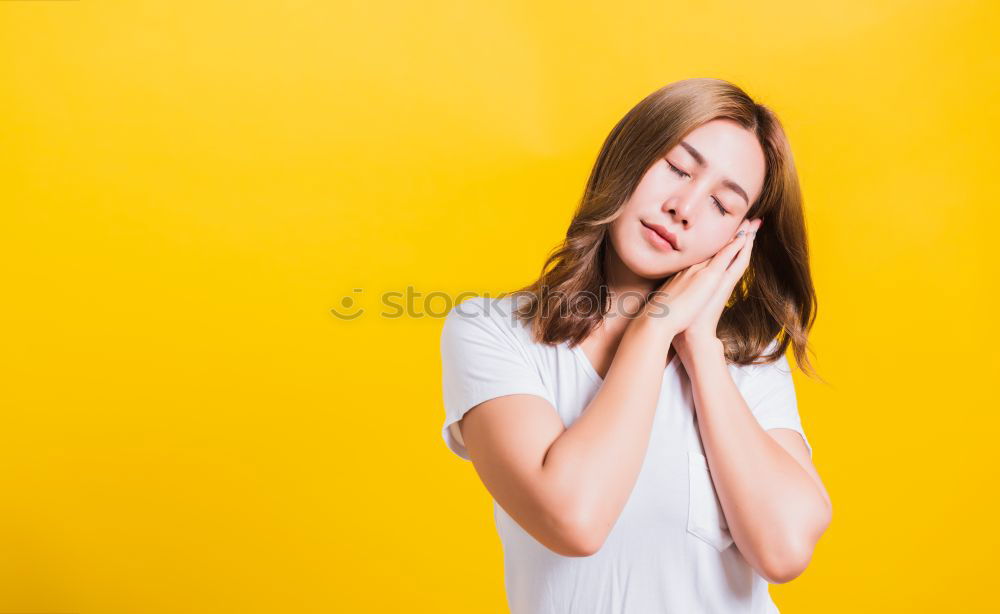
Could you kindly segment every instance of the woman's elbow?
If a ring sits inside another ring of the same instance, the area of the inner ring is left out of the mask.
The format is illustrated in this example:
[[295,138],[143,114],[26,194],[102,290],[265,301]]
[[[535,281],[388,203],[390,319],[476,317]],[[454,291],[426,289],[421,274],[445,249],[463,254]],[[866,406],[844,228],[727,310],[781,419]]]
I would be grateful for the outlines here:
[[564,533],[564,548],[568,554],[564,556],[583,557],[594,556],[603,546],[608,534],[595,529],[590,523],[580,523],[571,523]]
[[816,517],[816,521],[811,530],[799,535],[790,537],[783,548],[772,550],[770,557],[763,557],[760,572],[768,582],[774,584],[786,583],[798,577],[805,571],[812,559],[816,544],[829,525],[832,519],[832,506],[826,505],[823,512]]
[[758,571],[770,584],[781,584],[789,582],[802,574],[808,566],[812,558],[813,548],[801,543],[778,549],[772,549],[769,555],[761,557],[760,564]]

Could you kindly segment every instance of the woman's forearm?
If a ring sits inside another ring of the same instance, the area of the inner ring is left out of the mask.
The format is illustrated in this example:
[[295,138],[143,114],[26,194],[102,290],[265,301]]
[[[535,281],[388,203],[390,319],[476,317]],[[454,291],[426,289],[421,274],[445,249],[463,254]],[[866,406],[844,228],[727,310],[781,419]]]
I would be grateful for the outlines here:
[[553,442],[545,456],[543,471],[555,497],[564,507],[562,517],[572,519],[573,526],[596,551],[610,532],[626,503],[638,477],[646,452],[661,388],[666,359],[673,333],[665,329],[664,322],[642,315],[628,324],[603,384],[578,419]]
[[830,522],[830,507],[821,489],[795,458],[760,426],[729,373],[721,341],[715,340],[689,349],[690,357],[685,366],[691,381],[700,434],[716,490],[734,540],[748,562],[772,582],[784,582],[798,575],[808,563],[816,543]]

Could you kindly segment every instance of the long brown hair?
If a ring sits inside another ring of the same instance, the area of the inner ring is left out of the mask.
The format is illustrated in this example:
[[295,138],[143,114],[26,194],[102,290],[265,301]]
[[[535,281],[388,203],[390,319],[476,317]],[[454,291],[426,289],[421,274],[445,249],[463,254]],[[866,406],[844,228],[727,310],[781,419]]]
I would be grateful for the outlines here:
[[[552,345],[567,341],[574,346],[586,338],[608,312],[609,300],[604,267],[606,250],[610,249],[609,227],[650,166],[670,151],[690,131],[708,121],[725,117],[756,135],[766,158],[766,175],[761,194],[747,212],[747,219],[759,217],[764,220],[756,235],[750,263],[721,316],[717,330],[728,362],[743,365],[769,363],[781,357],[791,342],[799,368],[812,375],[814,371],[806,355],[808,333],[816,317],[817,301],[810,273],[801,191],[790,146],[779,120],[771,110],[751,99],[741,88],[718,78],[692,78],[671,83],[646,96],[617,123],[606,139],[595,162],[580,203],[562,243],[549,254],[536,281],[516,291],[515,316],[529,323],[535,340]],[[578,314],[574,299],[592,296],[597,307]],[[764,354],[773,343],[774,351]]]

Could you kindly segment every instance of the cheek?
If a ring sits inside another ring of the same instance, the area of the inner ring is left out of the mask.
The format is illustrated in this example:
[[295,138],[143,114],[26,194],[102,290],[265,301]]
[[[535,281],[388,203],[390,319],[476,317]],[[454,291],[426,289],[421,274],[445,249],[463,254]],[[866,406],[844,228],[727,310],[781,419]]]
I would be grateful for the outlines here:
[[612,250],[621,256],[623,254],[623,250],[628,250],[628,246],[629,242],[626,237],[623,237],[622,221],[624,220],[620,217],[611,224],[608,230],[608,241]]
[[690,256],[692,260],[691,264],[697,263],[711,258],[730,242],[739,225],[724,224],[719,225],[700,237],[698,249],[692,250]]
[[731,239],[736,230],[735,228],[730,228],[728,224],[724,226],[720,226],[711,238],[710,243],[713,253],[715,253],[722,249]]

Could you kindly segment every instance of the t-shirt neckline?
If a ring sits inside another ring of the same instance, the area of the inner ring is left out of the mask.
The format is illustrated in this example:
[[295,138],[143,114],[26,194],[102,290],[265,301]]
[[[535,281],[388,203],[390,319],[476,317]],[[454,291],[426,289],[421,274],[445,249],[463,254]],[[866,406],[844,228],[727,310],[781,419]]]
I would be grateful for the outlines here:
[[[604,384],[604,379],[596,371],[591,362],[579,344],[571,347],[569,340],[562,344],[575,356],[577,361],[592,380],[599,384]],[[679,354],[675,351],[673,356],[664,369],[664,377],[676,369],[679,362]]]

